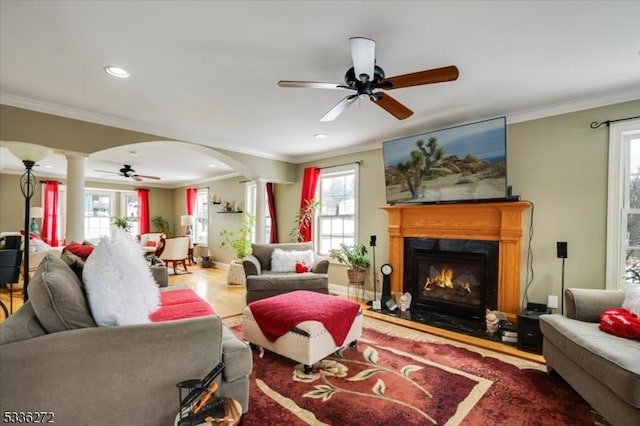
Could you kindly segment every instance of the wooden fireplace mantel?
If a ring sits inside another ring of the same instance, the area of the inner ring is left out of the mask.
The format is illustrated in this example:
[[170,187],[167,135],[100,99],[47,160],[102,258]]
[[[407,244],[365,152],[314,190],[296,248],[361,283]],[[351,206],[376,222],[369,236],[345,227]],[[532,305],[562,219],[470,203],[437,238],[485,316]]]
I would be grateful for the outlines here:
[[510,321],[514,321],[520,311],[520,279],[522,252],[521,242],[523,233],[522,226],[522,214],[531,204],[526,201],[507,201],[503,202],[437,204],[417,205],[392,205],[380,207],[389,213],[389,262],[394,270],[391,280],[391,294],[402,291],[404,248],[404,237],[463,239],[494,241],[499,241],[498,302],[497,309],[504,313]]

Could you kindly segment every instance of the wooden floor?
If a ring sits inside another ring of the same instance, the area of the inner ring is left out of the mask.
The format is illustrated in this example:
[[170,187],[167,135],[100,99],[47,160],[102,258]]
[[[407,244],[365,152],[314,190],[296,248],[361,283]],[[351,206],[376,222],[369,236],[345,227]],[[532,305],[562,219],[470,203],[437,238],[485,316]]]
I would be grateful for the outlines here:
[[[227,269],[221,268],[202,268],[196,264],[188,266],[189,273],[181,272],[178,267],[178,275],[169,274],[169,285],[185,285],[192,289],[201,297],[209,302],[219,316],[223,319],[241,314],[246,305],[245,300],[246,290],[244,286],[228,285],[226,281]],[[544,358],[540,355],[519,351],[516,347],[497,342],[469,336],[389,316],[366,309],[364,315],[406,327],[415,329],[449,339],[481,347],[536,362],[544,363]],[[13,292],[13,307],[14,313],[22,304],[22,289]],[[0,290],[0,298],[9,310],[9,291],[4,288]],[[4,316],[0,315],[0,322],[4,320]]]

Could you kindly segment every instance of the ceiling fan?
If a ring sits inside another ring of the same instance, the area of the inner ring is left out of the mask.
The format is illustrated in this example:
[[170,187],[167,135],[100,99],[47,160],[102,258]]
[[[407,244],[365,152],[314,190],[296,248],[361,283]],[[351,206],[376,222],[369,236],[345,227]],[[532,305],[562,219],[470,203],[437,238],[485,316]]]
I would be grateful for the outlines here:
[[162,178],[155,176],[153,176],[136,174],[134,169],[130,165],[124,164],[122,168],[118,172],[112,171],[100,170],[96,170],[96,171],[104,173],[118,174],[119,175],[127,178],[131,178],[135,181],[139,182],[147,179],[159,180]]
[[377,89],[388,90],[457,80],[459,72],[456,66],[450,66],[422,71],[386,78],[383,69],[375,64],[375,41],[367,38],[359,37],[352,37],[350,43],[353,65],[345,74],[345,84],[307,81],[288,81],[282,80],[277,83],[281,87],[331,89],[351,90],[357,92],[345,97],[322,117],[320,121],[333,121],[350,105],[357,99],[368,99],[400,120],[406,119],[413,114],[411,110],[384,92],[373,92]]

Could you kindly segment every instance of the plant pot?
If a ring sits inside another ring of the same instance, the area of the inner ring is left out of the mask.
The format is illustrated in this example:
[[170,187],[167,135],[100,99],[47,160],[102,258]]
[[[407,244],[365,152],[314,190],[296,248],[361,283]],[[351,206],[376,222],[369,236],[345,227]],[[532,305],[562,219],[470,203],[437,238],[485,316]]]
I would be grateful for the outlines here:
[[230,285],[246,285],[246,277],[244,271],[243,265],[242,265],[241,261],[235,260],[229,264],[229,269],[227,279],[227,283]]
[[365,282],[367,271],[366,269],[358,268],[348,268],[347,271],[348,279],[350,283],[356,283],[361,284]]

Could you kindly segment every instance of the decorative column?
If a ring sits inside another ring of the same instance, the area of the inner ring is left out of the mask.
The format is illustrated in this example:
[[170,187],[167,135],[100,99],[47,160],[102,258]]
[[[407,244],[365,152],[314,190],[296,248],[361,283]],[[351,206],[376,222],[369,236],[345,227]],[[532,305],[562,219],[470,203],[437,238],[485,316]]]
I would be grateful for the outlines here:
[[76,154],[66,154],[67,166],[67,182],[66,225],[66,233],[65,238],[67,243],[73,241],[80,242],[84,241],[84,188],[85,182],[84,173],[85,161],[84,157]]

